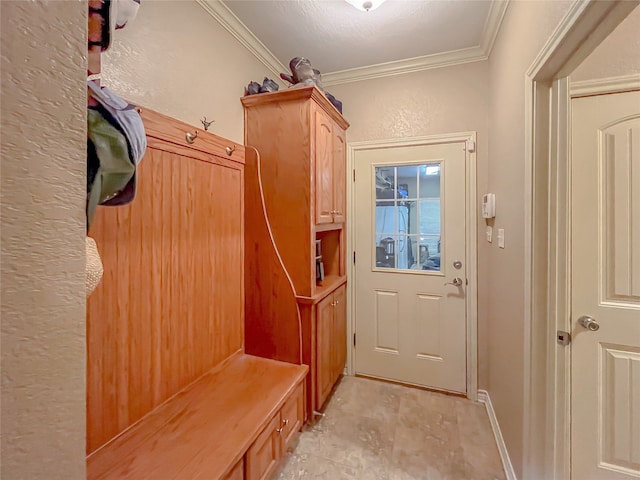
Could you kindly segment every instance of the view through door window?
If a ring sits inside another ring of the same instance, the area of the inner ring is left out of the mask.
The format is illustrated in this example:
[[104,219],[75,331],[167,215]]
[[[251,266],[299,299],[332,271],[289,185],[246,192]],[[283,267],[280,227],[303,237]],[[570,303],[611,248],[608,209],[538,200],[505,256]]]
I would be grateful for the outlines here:
[[440,271],[441,235],[441,163],[429,163],[375,166],[375,189],[376,193],[375,214],[375,268],[422,271]]

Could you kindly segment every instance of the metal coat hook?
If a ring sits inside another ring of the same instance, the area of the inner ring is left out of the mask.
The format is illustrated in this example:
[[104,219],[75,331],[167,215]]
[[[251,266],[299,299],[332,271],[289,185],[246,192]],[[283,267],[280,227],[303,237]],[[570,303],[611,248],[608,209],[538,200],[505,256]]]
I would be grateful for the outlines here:
[[195,133],[187,132],[185,136],[187,143],[192,144],[193,144],[198,136],[198,132],[196,130]]
[[225,152],[226,150],[227,155],[231,156],[234,151],[235,151],[237,147],[234,143],[233,147],[226,147]]
[[205,131],[208,131],[209,126],[216,121],[214,120],[208,121],[206,120],[206,116],[204,116],[203,119],[200,120],[203,125]]

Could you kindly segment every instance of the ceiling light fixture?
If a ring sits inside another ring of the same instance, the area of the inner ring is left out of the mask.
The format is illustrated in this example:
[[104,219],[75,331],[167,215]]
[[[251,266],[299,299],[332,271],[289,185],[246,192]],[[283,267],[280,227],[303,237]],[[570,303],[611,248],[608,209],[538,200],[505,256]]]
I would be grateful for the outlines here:
[[375,9],[379,7],[385,0],[345,0],[345,1],[361,11],[370,11]]

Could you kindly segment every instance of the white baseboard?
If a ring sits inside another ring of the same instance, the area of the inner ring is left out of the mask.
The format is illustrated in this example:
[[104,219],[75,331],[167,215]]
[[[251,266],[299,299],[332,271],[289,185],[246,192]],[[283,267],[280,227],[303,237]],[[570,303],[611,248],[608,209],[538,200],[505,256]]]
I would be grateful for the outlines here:
[[490,422],[505,472],[507,480],[517,480],[502,434],[500,429],[499,424],[492,405],[491,400],[487,391],[478,389],[478,401],[485,405]]

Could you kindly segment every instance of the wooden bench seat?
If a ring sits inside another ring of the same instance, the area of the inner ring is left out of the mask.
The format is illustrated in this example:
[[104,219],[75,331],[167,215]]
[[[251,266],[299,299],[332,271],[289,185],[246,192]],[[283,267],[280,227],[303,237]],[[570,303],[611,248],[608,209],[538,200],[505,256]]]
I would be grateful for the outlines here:
[[[87,460],[87,479],[132,479],[139,480],[192,479],[263,478],[265,468],[274,468],[267,462],[277,462],[277,458],[269,459],[275,447],[263,454],[261,445],[256,445],[255,452],[251,450],[254,443],[279,442],[281,451],[300,428],[304,419],[303,381],[309,369],[304,365],[295,365],[239,353],[232,356],[148,414],[130,428],[90,455]],[[271,440],[278,437],[271,429],[281,435],[282,440]]]

